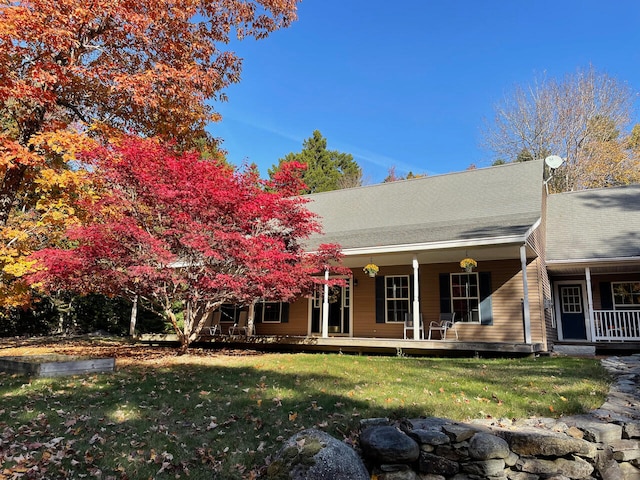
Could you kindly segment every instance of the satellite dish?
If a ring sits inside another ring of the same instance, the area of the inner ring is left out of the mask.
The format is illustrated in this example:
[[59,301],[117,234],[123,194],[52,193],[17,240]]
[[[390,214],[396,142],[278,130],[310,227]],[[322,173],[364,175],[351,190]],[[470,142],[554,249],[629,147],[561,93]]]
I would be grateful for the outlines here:
[[560,166],[561,166],[564,161],[560,156],[554,155],[552,155],[545,158],[545,162],[548,167],[552,169],[556,169]]

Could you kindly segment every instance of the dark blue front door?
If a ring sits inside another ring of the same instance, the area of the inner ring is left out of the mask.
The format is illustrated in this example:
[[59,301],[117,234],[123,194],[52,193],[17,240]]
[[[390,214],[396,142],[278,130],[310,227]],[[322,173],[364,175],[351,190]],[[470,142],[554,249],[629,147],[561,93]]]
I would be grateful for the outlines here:
[[559,286],[562,330],[564,340],[587,340],[586,331],[584,305],[581,284],[567,284]]

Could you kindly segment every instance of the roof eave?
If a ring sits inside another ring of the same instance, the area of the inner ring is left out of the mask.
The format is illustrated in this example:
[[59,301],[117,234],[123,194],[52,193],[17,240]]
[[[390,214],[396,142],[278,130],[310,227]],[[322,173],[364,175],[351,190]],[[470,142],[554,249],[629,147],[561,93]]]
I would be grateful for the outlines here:
[[461,240],[455,240],[438,242],[389,245],[372,246],[368,247],[346,248],[341,251],[345,256],[385,254],[392,253],[401,253],[443,249],[466,248],[481,246],[517,244],[523,244],[528,236],[527,235],[515,235],[485,238],[481,238]]

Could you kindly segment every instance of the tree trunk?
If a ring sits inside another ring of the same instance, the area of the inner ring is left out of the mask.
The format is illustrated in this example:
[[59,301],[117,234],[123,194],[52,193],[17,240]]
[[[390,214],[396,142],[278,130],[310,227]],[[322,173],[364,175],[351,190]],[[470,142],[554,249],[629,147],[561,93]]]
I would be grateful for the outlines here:
[[5,174],[1,184],[0,185],[0,226],[6,225],[11,211],[13,207],[19,190],[25,175],[27,168],[24,164],[17,167],[8,169]]

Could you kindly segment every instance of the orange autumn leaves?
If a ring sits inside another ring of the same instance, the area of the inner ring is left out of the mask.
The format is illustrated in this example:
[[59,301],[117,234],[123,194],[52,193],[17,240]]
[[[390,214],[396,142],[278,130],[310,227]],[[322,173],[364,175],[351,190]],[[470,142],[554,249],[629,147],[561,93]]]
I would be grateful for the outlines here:
[[0,4],[0,307],[24,305],[29,301],[29,291],[20,279],[31,267],[29,253],[45,246],[56,246],[66,228],[82,220],[76,201],[80,195],[93,194],[84,184],[85,174],[75,160],[78,151],[89,148],[92,141],[108,142],[125,134],[137,134],[147,137],[156,136],[183,149],[204,145],[208,149],[214,142],[205,131],[205,125],[220,118],[209,101],[225,99],[222,89],[240,79],[241,59],[226,47],[232,36],[263,38],[276,29],[288,26],[296,17],[296,0],[177,0],[93,1],[90,8],[84,0],[9,0]]

